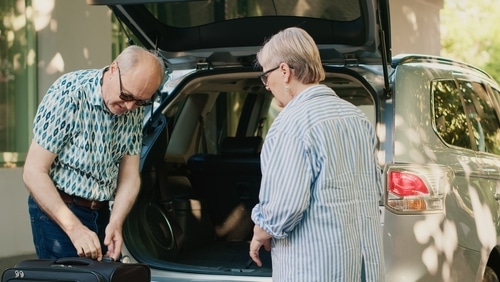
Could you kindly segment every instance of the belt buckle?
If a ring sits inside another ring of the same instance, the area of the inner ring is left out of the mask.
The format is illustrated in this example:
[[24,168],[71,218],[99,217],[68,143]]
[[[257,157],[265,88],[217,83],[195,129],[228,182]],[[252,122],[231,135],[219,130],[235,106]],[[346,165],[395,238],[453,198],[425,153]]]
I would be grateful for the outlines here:
[[99,209],[100,208],[99,204],[101,203],[97,201],[91,201],[90,209],[95,210]]

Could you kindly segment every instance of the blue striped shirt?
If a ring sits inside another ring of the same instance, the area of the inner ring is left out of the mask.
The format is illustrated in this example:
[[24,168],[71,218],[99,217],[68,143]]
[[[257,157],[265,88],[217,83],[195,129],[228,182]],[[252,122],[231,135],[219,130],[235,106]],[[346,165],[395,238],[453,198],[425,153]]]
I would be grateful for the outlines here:
[[376,136],[373,126],[362,111],[340,98],[329,88],[323,85],[311,86],[292,100],[274,121],[266,137],[261,154],[262,178],[259,202],[252,210],[252,220],[272,236],[272,255],[273,281],[362,281],[362,263],[364,259],[366,281],[383,281],[384,267],[380,219],[378,205],[382,195],[381,174],[376,155]]

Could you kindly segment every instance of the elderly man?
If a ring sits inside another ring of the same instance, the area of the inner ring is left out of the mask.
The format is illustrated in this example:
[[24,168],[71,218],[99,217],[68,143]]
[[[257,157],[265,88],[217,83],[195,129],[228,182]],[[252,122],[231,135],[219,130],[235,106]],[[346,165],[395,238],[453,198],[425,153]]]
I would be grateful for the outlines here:
[[[39,106],[34,122],[34,137],[25,162],[23,179],[30,193],[28,201],[35,247],[39,258],[53,258],[81,256],[99,260],[105,255],[117,260],[120,256],[123,242],[122,225],[134,202],[140,188],[139,164],[142,136],[143,106],[151,104],[153,96],[163,80],[164,68],[163,61],[142,47],[129,46],[108,66],[101,69],[79,70],[61,76],[49,89]],[[110,200],[115,201],[111,209],[109,204]]]

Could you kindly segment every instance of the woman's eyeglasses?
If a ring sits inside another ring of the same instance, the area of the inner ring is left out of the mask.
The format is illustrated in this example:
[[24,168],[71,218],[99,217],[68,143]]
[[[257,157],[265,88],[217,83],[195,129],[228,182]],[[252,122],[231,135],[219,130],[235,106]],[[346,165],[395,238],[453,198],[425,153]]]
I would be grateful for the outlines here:
[[267,86],[268,79],[268,75],[272,72],[278,69],[280,67],[278,66],[262,73],[259,77],[261,80],[263,84]]
[[150,99],[140,100],[141,99],[136,99],[133,95],[125,93],[122,90],[122,84],[120,68],[119,67],[117,62],[117,67],[119,76],[119,80],[120,92],[119,98],[124,101],[128,102],[131,101],[135,101],[135,104],[138,106],[147,106],[152,104],[154,100]]

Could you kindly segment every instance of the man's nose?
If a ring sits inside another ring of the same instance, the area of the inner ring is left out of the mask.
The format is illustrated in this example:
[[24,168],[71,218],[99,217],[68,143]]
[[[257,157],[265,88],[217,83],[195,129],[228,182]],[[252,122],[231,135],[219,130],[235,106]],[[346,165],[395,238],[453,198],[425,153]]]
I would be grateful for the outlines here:
[[133,110],[137,108],[136,102],[132,100],[133,101],[124,101],[125,107],[126,105],[127,110]]

